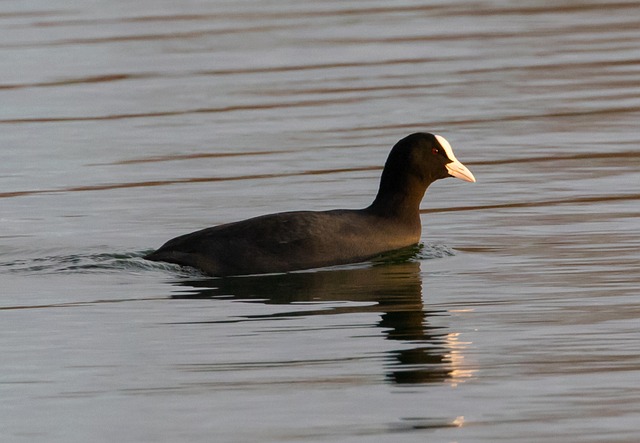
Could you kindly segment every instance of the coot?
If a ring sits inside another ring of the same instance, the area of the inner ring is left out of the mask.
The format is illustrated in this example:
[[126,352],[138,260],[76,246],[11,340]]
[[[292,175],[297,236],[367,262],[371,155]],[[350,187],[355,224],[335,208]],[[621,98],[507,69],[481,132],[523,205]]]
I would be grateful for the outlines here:
[[271,214],[208,228],[174,238],[146,257],[149,260],[165,262],[197,268],[211,276],[275,273],[366,261],[387,252],[410,246],[419,242],[421,234],[419,207],[427,187],[436,180],[452,176],[470,182],[476,182],[473,174],[456,158],[450,145],[444,137],[427,133],[415,133],[400,140],[392,149],[384,166],[377,195],[371,205],[363,209],[340,209],[324,211],[300,211]]

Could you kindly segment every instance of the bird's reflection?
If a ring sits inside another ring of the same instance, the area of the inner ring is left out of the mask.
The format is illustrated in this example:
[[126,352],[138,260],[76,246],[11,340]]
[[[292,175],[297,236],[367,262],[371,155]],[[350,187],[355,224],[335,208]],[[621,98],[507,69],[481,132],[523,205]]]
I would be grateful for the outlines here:
[[180,285],[194,288],[173,298],[220,298],[247,301],[252,300],[267,304],[286,304],[298,302],[313,302],[320,303],[336,301],[360,302],[334,305],[328,310],[325,305],[318,309],[265,315],[263,318],[319,315],[361,312],[379,312],[382,316],[377,326],[383,329],[387,339],[403,343],[387,355],[387,377],[389,381],[400,384],[409,383],[454,382],[456,372],[448,338],[451,334],[445,329],[429,325],[429,317],[446,315],[446,311],[429,311],[424,309],[422,298],[422,287],[419,262],[404,262],[347,269],[336,269],[272,275],[234,277],[181,281]]

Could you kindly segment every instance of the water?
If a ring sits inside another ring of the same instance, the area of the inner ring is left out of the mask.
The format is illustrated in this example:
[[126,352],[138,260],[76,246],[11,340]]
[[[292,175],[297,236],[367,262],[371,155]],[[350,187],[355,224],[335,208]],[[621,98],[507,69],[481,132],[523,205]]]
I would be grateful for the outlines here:
[[[34,0],[0,5],[0,285],[0,439],[7,442],[154,441],[341,441],[551,441],[636,442],[640,432],[639,227],[640,9],[637,2],[545,1],[315,2],[45,2]],[[393,142],[416,130],[444,134],[479,181],[474,185],[451,179],[434,183],[423,202],[423,249],[389,261],[280,275],[212,279],[169,265],[145,262],[141,256],[173,236],[208,226],[281,210],[364,207],[372,200],[382,164]]]

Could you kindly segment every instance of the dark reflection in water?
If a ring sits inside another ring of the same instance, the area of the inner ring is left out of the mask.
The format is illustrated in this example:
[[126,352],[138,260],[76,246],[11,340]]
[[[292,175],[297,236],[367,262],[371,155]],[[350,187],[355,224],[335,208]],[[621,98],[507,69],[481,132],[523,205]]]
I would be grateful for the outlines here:
[[[450,342],[451,334],[445,329],[429,325],[429,317],[446,315],[445,311],[430,311],[425,309],[422,300],[422,285],[419,262],[405,262],[393,264],[376,265],[362,268],[256,276],[251,276],[182,281],[179,285],[193,287],[195,291],[172,296],[181,299],[225,298],[246,302],[251,301],[268,304],[287,304],[303,302],[319,303],[319,309],[252,316],[248,320],[349,313],[380,312],[382,317],[375,327],[383,329],[387,340],[402,342],[401,346],[387,353],[387,379],[393,383],[404,384],[443,382],[454,382],[455,367],[452,358],[456,351],[451,349]],[[327,308],[326,303],[333,302],[358,302],[344,305],[338,304]]]

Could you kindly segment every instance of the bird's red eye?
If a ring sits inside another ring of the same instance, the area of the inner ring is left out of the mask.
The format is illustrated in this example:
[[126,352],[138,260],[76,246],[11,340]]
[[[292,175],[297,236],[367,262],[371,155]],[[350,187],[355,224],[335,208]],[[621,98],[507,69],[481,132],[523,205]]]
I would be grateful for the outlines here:
[[439,153],[439,149],[437,148],[432,148],[432,152],[434,155],[438,155]]

